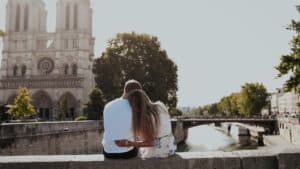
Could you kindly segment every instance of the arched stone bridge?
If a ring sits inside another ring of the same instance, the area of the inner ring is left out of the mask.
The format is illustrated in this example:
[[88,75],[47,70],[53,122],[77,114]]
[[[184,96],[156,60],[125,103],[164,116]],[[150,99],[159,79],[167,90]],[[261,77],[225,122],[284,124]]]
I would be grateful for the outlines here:
[[183,123],[183,127],[185,128],[189,128],[205,124],[209,124],[214,123],[218,126],[221,123],[241,123],[246,124],[263,127],[272,133],[277,129],[277,121],[276,119],[272,119],[254,118],[200,118],[187,118],[183,119],[172,119],[172,123],[176,123],[179,121]]

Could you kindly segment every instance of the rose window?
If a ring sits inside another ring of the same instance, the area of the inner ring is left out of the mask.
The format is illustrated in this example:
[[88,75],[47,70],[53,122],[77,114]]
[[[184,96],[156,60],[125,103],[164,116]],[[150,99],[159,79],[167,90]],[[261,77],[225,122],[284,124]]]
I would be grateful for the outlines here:
[[52,59],[48,58],[44,58],[40,60],[38,64],[38,69],[44,74],[48,74],[52,72],[54,68],[54,63]]

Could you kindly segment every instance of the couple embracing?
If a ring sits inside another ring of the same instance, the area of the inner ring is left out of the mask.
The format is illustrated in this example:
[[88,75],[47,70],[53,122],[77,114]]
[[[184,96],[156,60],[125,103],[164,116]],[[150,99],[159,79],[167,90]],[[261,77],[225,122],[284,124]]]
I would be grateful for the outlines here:
[[175,140],[172,133],[169,113],[165,105],[160,102],[153,103],[142,89],[141,84],[135,80],[130,80],[125,83],[124,90],[122,97],[114,100],[110,102],[105,106],[103,115],[104,119],[104,133],[102,142],[103,146],[103,153],[106,158],[117,159],[127,159],[139,156],[142,158],[165,158],[175,154],[176,148]]

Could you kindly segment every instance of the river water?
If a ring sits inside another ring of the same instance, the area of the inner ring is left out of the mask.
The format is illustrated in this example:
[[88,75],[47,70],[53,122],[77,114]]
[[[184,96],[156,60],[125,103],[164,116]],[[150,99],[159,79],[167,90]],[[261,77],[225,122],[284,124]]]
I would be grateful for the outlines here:
[[[234,125],[232,125],[231,130],[232,131],[228,134],[226,130],[226,126],[219,128],[212,125],[202,125],[200,126],[194,127],[189,129],[188,132],[188,137],[185,143],[178,146],[178,151],[181,152],[193,152],[214,151],[232,151],[240,149],[255,149],[256,147],[257,146],[240,147],[239,145],[238,130],[238,126]],[[252,142],[252,145],[256,143]]]

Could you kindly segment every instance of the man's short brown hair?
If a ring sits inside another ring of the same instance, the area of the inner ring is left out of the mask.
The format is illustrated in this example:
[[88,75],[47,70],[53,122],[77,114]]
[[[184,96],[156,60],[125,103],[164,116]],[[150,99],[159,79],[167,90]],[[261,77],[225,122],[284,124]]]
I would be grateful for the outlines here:
[[125,93],[128,93],[134,90],[141,89],[142,89],[142,86],[138,81],[134,80],[130,80],[126,82],[124,88]]

